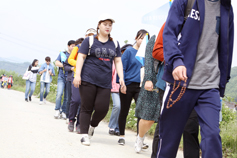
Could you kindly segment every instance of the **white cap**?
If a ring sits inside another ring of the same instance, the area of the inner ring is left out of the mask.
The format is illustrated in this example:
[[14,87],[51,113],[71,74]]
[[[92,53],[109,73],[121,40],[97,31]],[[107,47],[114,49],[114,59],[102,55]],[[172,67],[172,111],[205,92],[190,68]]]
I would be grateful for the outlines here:
[[114,19],[108,14],[101,14],[99,18],[99,21],[111,20],[113,24],[114,23],[115,23]]
[[91,34],[89,33],[97,34],[96,30],[92,28],[90,30],[89,28],[86,32],[86,35]]

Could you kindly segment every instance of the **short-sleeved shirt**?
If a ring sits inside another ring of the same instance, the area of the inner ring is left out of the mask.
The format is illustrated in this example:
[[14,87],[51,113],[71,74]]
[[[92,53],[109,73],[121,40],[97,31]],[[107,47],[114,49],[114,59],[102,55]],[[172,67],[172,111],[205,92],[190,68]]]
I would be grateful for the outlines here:
[[94,41],[92,46],[91,47],[90,51],[90,55],[88,55],[89,49],[89,37],[86,38],[82,43],[79,52],[88,56],[85,59],[81,74],[81,80],[95,85],[103,88],[110,89],[112,88],[112,82],[111,84],[112,76],[112,64],[115,56],[116,57],[121,57],[121,52],[120,47],[118,42],[118,45],[116,49],[113,41],[108,40],[108,41],[104,43],[97,40],[94,35]]
[[[59,70],[59,75],[58,76],[62,78],[66,79],[67,77],[68,72],[64,72],[63,68],[60,67]],[[60,61],[62,64],[61,57],[61,53],[59,53],[59,55],[56,60]],[[62,53],[65,53],[66,57],[68,58],[70,54],[66,51]]]

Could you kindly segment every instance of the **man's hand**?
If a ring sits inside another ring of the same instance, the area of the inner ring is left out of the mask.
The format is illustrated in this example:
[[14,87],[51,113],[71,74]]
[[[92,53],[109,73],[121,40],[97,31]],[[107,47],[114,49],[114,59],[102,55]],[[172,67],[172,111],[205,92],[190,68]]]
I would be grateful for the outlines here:
[[123,79],[120,79],[119,82],[121,86],[120,89],[121,89],[121,93],[126,94],[126,87],[125,83]]
[[146,81],[145,84],[144,89],[148,91],[152,91],[153,89],[153,85],[152,81]]
[[74,67],[72,67],[71,70],[72,72],[74,69]]
[[182,80],[183,81],[187,80],[187,70],[185,66],[179,66],[175,68],[172,73],[174,80],[181,81]]

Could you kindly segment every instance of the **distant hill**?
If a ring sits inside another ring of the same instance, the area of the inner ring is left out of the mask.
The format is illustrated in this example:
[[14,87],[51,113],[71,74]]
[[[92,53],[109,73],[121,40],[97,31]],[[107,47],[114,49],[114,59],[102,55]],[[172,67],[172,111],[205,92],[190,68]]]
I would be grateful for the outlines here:
[[31,63],[27,62],[21,63],[16,63],[5,61],[0,61],[0,70],[13,71],[19,74],[19,75],[23,75],[28,67]]
[[228,84],[227,85],[225,95],[229,97],[231,97],[235,99],[235,102],[237,102],[237,67],[233,67],[231,70],[231,78]]

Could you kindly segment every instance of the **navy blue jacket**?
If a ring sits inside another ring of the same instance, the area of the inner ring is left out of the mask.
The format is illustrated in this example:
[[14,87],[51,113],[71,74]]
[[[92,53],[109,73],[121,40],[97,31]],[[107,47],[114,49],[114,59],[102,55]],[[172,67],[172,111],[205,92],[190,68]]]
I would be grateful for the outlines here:
[[[187,78],[188,76],[187,85],[188,85],[190,81],[195,64],[199,40],[201,36],[204,23],[205,5],[204,0],[196,0],[194,4],[193,9],[191,12],[192,16],[188,17],[184,25],[183,26],[184,20],[185,12],[188,0],[174,0],[169,12],[163,34],[164,55],[165,61],[165,67],[164,74],[162,79],[170,83],[174,83],[172,72],[176,67],[182,65],[187,68]],[[234,25],[233,21],[234,19],[233,14],[233,10],[231,5],[224,4],[225,2],[221,0],[221,6],[220,13],[221,11],[220,26],[219,36],[218,53],[219,60],[220,78],[220,83],[219,88],[220,94],[223,98],[226,85],[230,78],[230,74],[232,59],[233,51],[234,29]],[[182,37],[178,42],[177,38],[181,30]]]

